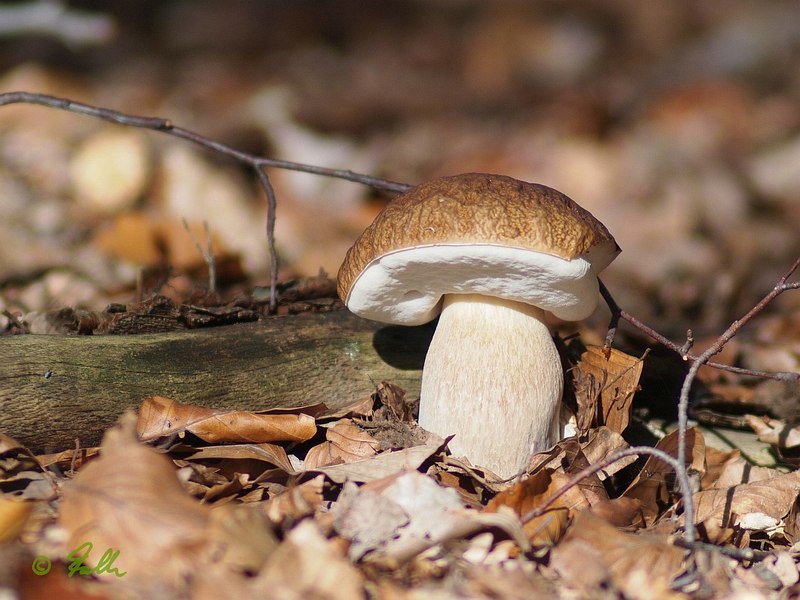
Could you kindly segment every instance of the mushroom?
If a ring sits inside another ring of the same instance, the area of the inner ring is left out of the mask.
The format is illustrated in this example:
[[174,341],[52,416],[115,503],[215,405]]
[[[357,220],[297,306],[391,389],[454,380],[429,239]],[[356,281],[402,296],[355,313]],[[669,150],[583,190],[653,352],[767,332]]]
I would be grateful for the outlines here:
[[493,174],[470,173],[434,179],[416,186],[390,202],[348,251],[338,274],[338,293],[349,310],[362,317],[391,324],[420,325],[440,317],[423,366],[419,418],[419,426],[443,437],[454,434],[449,450],[506,478],[525,470],[533,453],[544,450],[560,439],[560,405],[564,379],[560,359],[545,321],[545,310],[564,320],[580,320],[591,315],[599,300],[597,276],[621,251],[607,229],[588,212],[565,195],[548,187]]

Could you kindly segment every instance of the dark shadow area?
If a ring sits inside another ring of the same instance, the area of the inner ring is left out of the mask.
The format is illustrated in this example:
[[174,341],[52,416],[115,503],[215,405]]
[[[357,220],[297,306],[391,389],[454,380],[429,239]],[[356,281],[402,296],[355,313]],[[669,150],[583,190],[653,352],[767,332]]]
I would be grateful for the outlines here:
[[375,332],[373,339],[373,346],[380,357],[388,364],[395,368],[403,370],[422,370],[426,353],[436,327],[438,319],[430,323],[415,327],[391,325],[382,328]]

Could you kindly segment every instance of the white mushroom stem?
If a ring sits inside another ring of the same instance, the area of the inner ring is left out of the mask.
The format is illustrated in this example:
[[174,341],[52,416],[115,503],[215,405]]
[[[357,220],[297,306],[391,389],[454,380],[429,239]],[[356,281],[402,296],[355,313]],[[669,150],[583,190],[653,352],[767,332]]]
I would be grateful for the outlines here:
[[439,322],[428,351],[423,370],[419,424],[425,429],[441,436],[455,435],[449,446],[454,455],[467,457],[474,465],[487,467],[502,478],[514,476],[526,468],[533,453],[546,449],[559,439],[559,410],[563,387],[563,374],[558,354],[547,326],[543,321],[543,311],[534,306],[476,294],[445,295]]

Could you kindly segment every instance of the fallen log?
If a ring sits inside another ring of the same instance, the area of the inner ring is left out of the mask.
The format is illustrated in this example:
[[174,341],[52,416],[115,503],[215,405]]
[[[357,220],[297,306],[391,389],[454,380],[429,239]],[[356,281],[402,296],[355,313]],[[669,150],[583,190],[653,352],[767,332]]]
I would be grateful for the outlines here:
[[418,327],[387,326],[361,319],[344,310],[331,313],[268,318],[254,323],[168,333],[114,336],[75,336],[19,335],[0,338],[0,432],[12,436],[35,452],[56,451],[74,446],[77,439],[83,446],[97,445],[103,432],[127,409],[136,408],[145,397],[157,395],[213,408],[253,410],[302,406],[321,402],[338,409],[373,391],[376,384],[385,379],[406,389],[409,398],[418,397],[420,376],[424,355],[433,332],[432,326]]

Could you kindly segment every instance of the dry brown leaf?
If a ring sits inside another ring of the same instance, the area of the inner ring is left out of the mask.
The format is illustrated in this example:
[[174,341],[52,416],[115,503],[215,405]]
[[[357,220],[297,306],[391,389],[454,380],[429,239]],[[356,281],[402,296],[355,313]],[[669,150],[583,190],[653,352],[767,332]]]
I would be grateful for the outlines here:
[[[589,431],[585,440],[580,442],[573,438],[568,438],[560,441],[552,448],[544,452],[535,454],[532,458],[528,468],[529,472],[534,473],[541,469],[546,468],[569,474],[576,474],[585,467],[591,464],[595,464],[614,451],[629,447],[621,435],[603,426]],[[635,455],[618,460],[581,483],[587,493],[591,492],[590,499],[602,499],[607,497],[601,482],[637,460]]]
[[57,488],[52,475],[44,469],[37,459],[24,447],[18,444],[14,439],[3,435],[0,439],[0,454],[2,458],[0,462],[0,494],[5,494],[17,500],[51,500],[57,495]]
[[591,506],[589,509],[591,513],[601,518],[610,524],[618,528],[626,528],[640,529],[646,526],[644,515],[641,506],[641,502],[637,499],[620,497],[599,502]]
[[[350,542],[348,553],[351,559],[355,561],[361,560],[366,554],[382,549],[394,539],[399,537],[401,529],[409,524],[411,517],[397,502],[378,491],[367,488],[358,488],[354,483],[347,483],[344,488],[331,512],[334,517],[334,529]],[[424,507],[429,500],[423,496],[418,499],[420,508]],[[455,507],[459,506],[456,498]]]
[[365,597],[362,575],[346,558],[333,543],[324,537],[313,520],[305,519],[288,533],[285,540],[271,556],[265,567],[252,583],[253,597],[274,598],[278,589],[282,600],[306,600],[313,598],[332,600],[351,600]]
[[33,502],[20,501],[0,496],[0,545],[15,540],[24,527],[31,512],[34,506]]
[[[543,469],[505,491],[501,492],[490,501],[486,507],[485,512],[498,512],[505,507],[512,509],[519,517],[539,507],[570,480],[568,476],[549,469]],[[552,546],[562,537],[575,510],[589,507],[589,502],[577,484],[555,501],[543,514],[524,523],[524,529],[534,547]]]
[[216,542],[218,549],[215,559],[234,571],[240,573],[258,573],[276,549],[279,543],[265,515],[255,505],[226,504],[212,509],[209,524],[208,537]]
[[15,439],[5,434],[0,433],[0,454],[4,454],[10,451],[23,449],[23,446]]
[[202,447],[198,448],[183,460],[194,461],[216,459],[221,459],[231,461],[257,461],[271,464],[290,474],[294,472],[285,450],[281,446],[265,443],[260,444],[240,444]]
[[304,461],[304,469],[311,470],[330,465],[347,463],[365,459],[375,455],[380,447],[380,443],[367,432],[358,427],[349,419],[340,419],[334,426],[327,429],[326,434],[327,441],[310,449]]
[[[574,438],[568,438],[558,442],[550,451],[533,455],[532,464],[536,464],[528,469],[533,473],[537,472],[542,469],[547,469],[568,475],[575,475],[591,464],[584,453],[582,444]],[[600,478],[604,475],[598,472],[583,479],[577,484],[590,504],[609,498]],[[608,469],[613,471],[613,466]]]
[[319,413],[314,415],[318,422],[323,421],[327,422],[344,418],[360,417],[365,418],[372,416],[374,403],[373,394],[359,399],[348,405],[338,409],[334,410],[327,409]]
[[671,591],[671,582],[683,569],[685,551],[669,544],[666,536],[624,533],[588,511],[581,511],[577,515],[573,524],[562,541],[553,549],[551,564],[562,577],[565,584],[588,593],[596,593],[606,581],[623,593],[626,598],[647,600],[681,598],[685,597]]
[[706,490],[694,494],[695,514],[695,522],[702,525],[712,538],[720,529],[733,526],[752,531],[763,531],[777,527],[790,511],[797,499],[800,492],[800,470],[751,483],[742,484],[727,488]]
[[342,484],[349,480],[358,483],[369,482],[396,474],[400,472],[415,470],[433,455],[440,450],[441,445],[425,445],[394,451],[383,452],[373,457],[345,464],[334,465],[313,469],[307,471],[323,473],[334,483]]
[[[675,481],[675,475],[671,466],[667,463],[653,456],[649,456],[640,472],[621,496],[628,498],[634,498],[639,500],[648,525],[652,524],[660,513],[671,503],[669,490],[674,486],[667,484]],[[686,433],[687,455],[687,467],[701,476],[705,473],[705,444],[701,433],[695,428],[691,428]],[[661,439],[655,447],[676,458],[678,453],[677,449],[678,435],[676,430]]]
[[328,428],[326,432],[326,438],[344,454],[350,455],[356,459],[366,458],[375,455],[379,449],[380,445],[368,432],[360,428],[350,419],[343,419],[338,422],[332,427]]
[[800,445],[800,427],[790,427],[783,421],[775,419],[759,417],[752,415],[746,415],[745,419],[748,425],[755,431],[758,436],[759,440],[777,447],[785,449],[794,448]]
[[[453,595],[448,598],[455,600],[461,600],[465,598],[471,598],[513,600],[552,599],[559,597],[558,586],[524,564],[509,561],[498,565],[477,565],[465,571],[461,580],[457,582]],[[434,593],[426,595],[423,593],[416,595],[413,600],[423,600],[427,598],[434,598],[438,600],[442,597]]]
[[346,463],[340,454],[336,451],[336,447],[329,441],[325,441],[309,449],[303,462],[303,466],[305,470],[318,470],[322,468]]
[[98,447],[86,448],[72,449],[52,454],[37,455],[36,458],[40,465],[45,468],[55,465],[59,465],[64,470],[79,469],[87,461],[99,454],[99,448]]
[[[591,429],[587,440],[581,443],[581,449],[589,464],[597,464],[604,458],[614,452],[628,447],[627,443],[621,435],[605,426]],[[630,456],[616,461],[597,473],[598,480],[603,481],[636,461],[636,456]]]
[[576,398],[579,407],[578,416],[578,427],[581,432],[587,432],[592,426],[603,425],[618,433],[622,433],[629,423],[631,403],[636,392],[643,365],[643,360],[628,355],[618,350],[611,348],[607,358],[603,347],[589,345],[573,371],[576,383]]
[[460,539],[490,528],[500,529],[524,548],[529,548],[527,540],[516,517],[500,513],[482,513],[464,508],[455,490],[438,485],[432,478],[413,470],[359,487],[348,483],[331,512],[335,517],[334,526],[339,534],[351,541],[350,554],[354,560],[368,554],[371,561],[389,558],[402,562],[412,558],[432,546],[449,540]]
[[69,535],[68,552],[88,542],[94,545],[85,564],[93,566],[108,548],[120,551],[113,566],[126,574],[126,582],[133,579],[140,585],[165,586],[169,589],[175,589],[208,558],[209,546],[206,534],[211,508],[200,504],[185,492],[178,480],[172,463],[164,456],[138,443],[134,433],[134,418],[129,412],[119,424],[108,431],[104,437],[99,458],[85,466],[64,488],[59,523]]
[[706,448],[706,471],[700,482],[700,489],[709,489],[713,487],[717,487],[716,483],[727,463],[741,456],[741,452],[737,449],[726,451],[717,449],[710,446]]
[[319,475],[301,484],[290,488],[276,496],[272,497],[265,503],[261,504],[261,509],[272,523],[278,524],[288,521],[295,521],[312,514],[322,506],[323,499],[322,495],[325,479],[324,475]]
[[282,441],[290,441],[299,442],[308,440],[317,432],[314,417],[304,413],[296,414],[268,414],[240,411],[223,411],[182,403],[162,397],[156,396],[144,400],[140,408],[137,429],[140,439],[146,441],[187,431],[210,443],[234,442],[239,443],[260,443]]
[[751,483],[775,477],[784,474],[780,471],[772,468],[754,465],[743,458],[738,450],[734,450],[728,459],[720,467],[717,478],[708,489],[713,488],[726,489],[744,483]]

